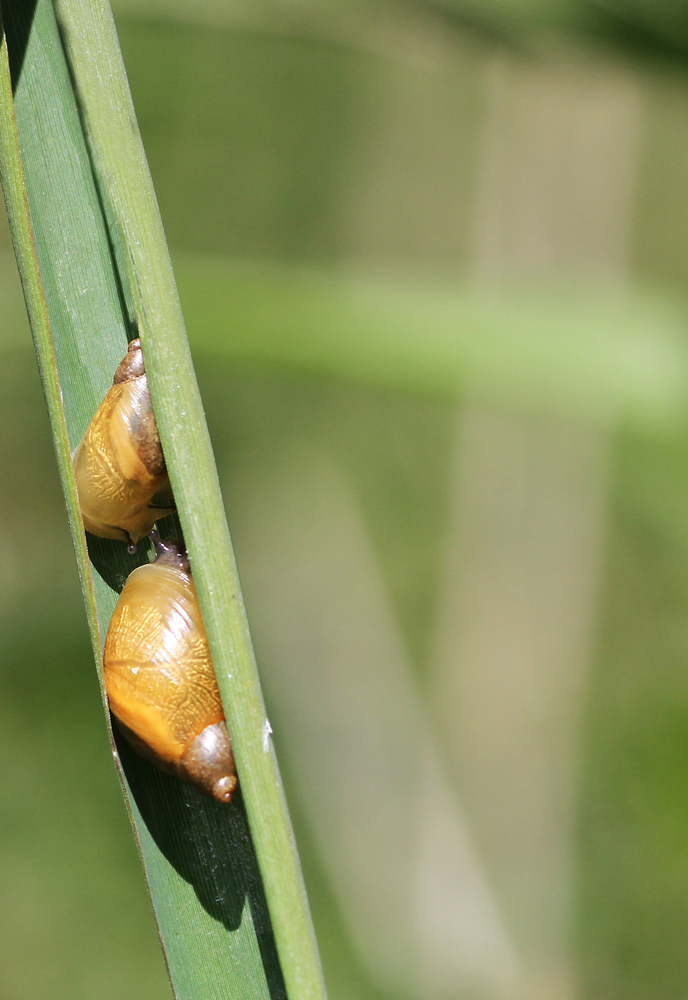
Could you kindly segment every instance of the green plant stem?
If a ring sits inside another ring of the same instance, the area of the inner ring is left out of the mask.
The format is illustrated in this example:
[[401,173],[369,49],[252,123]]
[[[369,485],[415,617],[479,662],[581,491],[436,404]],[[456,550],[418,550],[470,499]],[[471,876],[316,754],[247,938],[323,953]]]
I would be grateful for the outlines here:
[[325,991],[307,900],[263,702],[242,597],[214,461],[159,212],[136,121],[110,9],[102,0],[58,0],[56,6],[98,179],[108,209],[120,229],[160,435],[186,541],[230,731],[234,743],[237,765],[285,982],[290,1000],[322,1000]]
[[67,426],[63,409],[50,323],[34,242],[18,139],[16,119],[13,110],[13,98],[6,39],[0,18],[0,177],[3,181],[2,188],[16,256],[52,429],[55,449],[79,571],[96,659],[100,660],[97,615],[92,581],[88,566],[88,555],[85,536],[78,511],[78,502],[72,470]]

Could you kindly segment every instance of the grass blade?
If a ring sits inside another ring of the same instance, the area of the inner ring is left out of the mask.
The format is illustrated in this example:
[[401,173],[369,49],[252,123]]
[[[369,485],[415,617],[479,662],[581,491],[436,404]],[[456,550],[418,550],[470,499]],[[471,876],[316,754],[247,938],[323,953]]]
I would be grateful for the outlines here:
[[[126,796],[139,843],[174,989],[179,998],[271,997],[308,998],[324,997],[324,988],[292,834],[266,720],[213,459],[158,211],[136,124],[109,8],[100,2],[58,4],[69,69],[51,3],[4,0],[4,32],[0,66],[0,171],[46,396],[99,670],[105,629],[125,577],[135,564],[117,543],[90,539],[88,555],[77,506],[70,456],[108,386],[135,321],[141,333],[155,410],[192,564],[236,755],[251,836],[241,799],[225,809],[147,765],[123,746],[118,747]],[[81,123],[86,122],[90,149]]]

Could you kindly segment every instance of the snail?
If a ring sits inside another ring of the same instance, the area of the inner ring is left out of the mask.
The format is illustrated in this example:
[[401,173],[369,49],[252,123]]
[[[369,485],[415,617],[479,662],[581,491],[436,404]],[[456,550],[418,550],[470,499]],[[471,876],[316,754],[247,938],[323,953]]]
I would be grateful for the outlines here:
[[155,504],[156,495],[170,489],[156,421],[153,413],[139,338],[129,342],[127,354],[116,370],[112,385],[90,423],[72,458],[84,528],[93,534],[107,538],[124,539],[133,554],[137,542],[151,530],[155,521],[175,510],[168,497]]
[[143,755],[163,770],[193,785],[221,802],[228,803],[237,785],[236,771],[229,737],[196,592],[183,546],[176,541],[162,542],[155,532],[150,532],[158,555],[154,562],[138,567],[129,575],[109,624],[104,653],[105,683],[111,710],[128,741]]

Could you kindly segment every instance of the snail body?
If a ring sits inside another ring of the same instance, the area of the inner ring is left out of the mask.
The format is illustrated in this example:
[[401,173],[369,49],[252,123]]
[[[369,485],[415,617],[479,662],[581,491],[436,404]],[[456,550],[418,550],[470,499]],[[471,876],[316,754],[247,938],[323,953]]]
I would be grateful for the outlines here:
[[113,384],[95,414],[74,454],[73,464],[84,527],[90,532],[101,537],[126,540],[131,548],[151,530],[156,520],[175,509],[171,503],[155,504],[154,498],[169,485],[157,426],[153,412],[140,342],[137,338],[129,343],[128,352],[115,373]]
[[155,543],[159,553],[156,562],[139,567],[130,574],[115,609],[106,638],[104,657],[105,682],[111,710],[126,736],[136,749],[163,770],[171,773],[222,802],[229,802],[237,783],[234,760],[199,604],[186,559],[174,543]]

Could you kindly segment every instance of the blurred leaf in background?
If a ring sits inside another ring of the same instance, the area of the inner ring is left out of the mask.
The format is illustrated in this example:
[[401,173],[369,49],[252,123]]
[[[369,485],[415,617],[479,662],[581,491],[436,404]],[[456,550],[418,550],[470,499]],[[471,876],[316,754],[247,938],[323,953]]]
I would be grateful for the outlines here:
[[[173,254],[248,601],[248,607],[333,1000],[656,1000],[685,994],[688,980],[688,740],[688,409],[687,87],[681,16],[670,4],[421,0],[212,2],[118,0],[115,11],[134,98]],[[3,776],[0,780],[2,878],[0,998],[166,997],[169,991],[108,751],[75,575],[69,572],[68,535],[14,266],[5,229],[0,234],[0,347],[3,363],[1,504],[4,539],[0,592]]]

